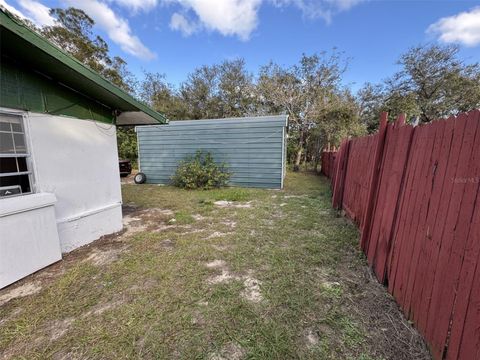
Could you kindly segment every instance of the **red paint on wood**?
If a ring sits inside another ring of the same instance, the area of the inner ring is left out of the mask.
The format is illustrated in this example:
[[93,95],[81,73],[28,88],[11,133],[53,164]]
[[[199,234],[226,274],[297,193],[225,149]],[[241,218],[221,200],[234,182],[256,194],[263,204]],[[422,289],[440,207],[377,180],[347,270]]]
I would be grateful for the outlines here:
[[380,164],[382,160],[382,156],[387,128],[388,114],[384,112],[381,116],[379,130],[372,166],[370,177],[368,195],[364,219],[364,226],[361,239],[361,246],[364,250],[368,248],[369,237],[371,229],[371,224],[375,200],[377,196],[377,186],[379,178]]
[[334,160],[329,158],[325,173],[330,173],[335,206],[345,209],[347,215],[359,225],[362,231],[361,245],[379,281],[388,283],[388,290],[392,293],[407,317],[413,321],[428,343],[434,359],[480,359],[480,110],[475,111],[413,128],[405,124],[403,116],[398,117],[394,124],[387,125],[385,116],[378,134],[349,141],[342,144]]

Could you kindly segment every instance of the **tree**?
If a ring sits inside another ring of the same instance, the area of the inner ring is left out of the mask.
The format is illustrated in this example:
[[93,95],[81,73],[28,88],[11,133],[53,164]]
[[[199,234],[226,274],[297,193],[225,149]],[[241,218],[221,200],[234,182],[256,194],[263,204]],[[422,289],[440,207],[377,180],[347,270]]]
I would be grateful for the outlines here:
[[93,19],[80,9],[70,7],[66,9],[56,8],[50,10],[50,14],[56,19],[56,24],[51,26],[45,26],[40,30],[43,35],[58,46],[64,49],[84,64],[88,66],[93,70],[99,73],[116,85],[129,92],[133,92],[134,82],[134,78],[128,71],[126,67],[126,63],[122,58],[117,56],[111,57],[109,53],[109,48],[107,43],[102,37],[93,35],[92,29],[95,23]]
[[286,111],[289,116],[289,128],[296,133],[297,142],[295,151],[294,170],[298,171],[311,131],[324,113],[330,109],[333,104],[332,100],[340,90],[340,84],[342,75],[346,69],[347,63],[343,58],[341,54],[334,50],[332,54],[321,53],[320,55],[315,54],[311,56],[303,55],[299,64],[287,68],[271,63],[261,68],[257,85],[258,97],[261,109],[270,109],[269,112]]
[[412,117],[419,114],[420,110],[417,104],[414,94],[410,93],[403,94],[398,91],[393,91],[389,92],[383,84],[373,85],[368,83],[361,89],[360,89],[357,96],[359,108],[359,114],[361,121],[369,133],[373,133],[378,129],[380,114],[382,112],[388,112],[391,121],[401,113],[405,113]]
[[227,60],[218,65],[202,66],[194,70],[181,85],[179,94],[185,106],[188,117],[192,119],[213,118],[244,116],[255,112],[255,94],[254,90],[253,77],[245,68],[245,62],[242,58],[233,60]]
[[246,70],[244,59],[236,59],[229,61],[225,61],[218,67],[219,79],[218,91],[222,107],[222,112],[224,117],[237,117],[255,113],[255,94],[253,80],[253,76]]
[[188,118],[187,109],[186,105],[172,84],[167,83],[164,74],[145,72],[144,78],[139,87],[139,96],[141,100],[157,111],[166,114],[169,119],[174,120],[180,120]]
[[138,156],[137,151],[137,139],[134,127],[130,126],[123,126],[117,128],[117,140],[118,154],[120,159],[128,159],[132,161],[132,165],[136,167],[136,161]]
[[[66,9],[51,9],[50,14],[56,18],[56,24],[52,26],[47,26],[39,30],[43,35],[58,46],[64,49],[80,61],[109,80],[116,85],[130,93],[134,92],[136,84],[136,80],[128,70],[126,62],[120,57],[110,55],[108,45],[102,37],[93,35],[94,20],[82,10],[70,7]],[[135,164],[137,157],[137,141],[135,132],[133,127],[118,127],[117,132],[117,142],[119,157],[132,160]]]
[[467,65],[458,58],[458,46],[423,45],[412,48],[402,55],[398,63],[402,66],[401,70],[395,74],[389,82],[390,93],[397,92],[403,96],[413,95],[419,110],[418,114],[423,122],[428,122],[437,118],[455,114],[476,107],[480,106],[480,67],[478,63]]
[[208,66],[204,65],[194,70],[193,73],[189,74],[186,81],[181,84],[180,95],[187,108],[187,113],[189,118],[193,119],[212,118],[221,117],[222,113],[221,109],[220,98],[218,94],[218,85],[219,81],[218,72],[218,66]]
[[359,98],[362,108],[361,113],[366,119],[369,129],[375,129],[373,119],[378,118],[381,111],[389,111],[392,117],[406,112],[409,118],[419,117],[422,122],[428,122],[438,118],[445,117],[467,111],[480,106],[480,63],[466,64],[458,58],[458,46],[422,45],[412,48],[400,57],[398,64],[402,67],[399,71],[379,85],[366,84],[359,94]]

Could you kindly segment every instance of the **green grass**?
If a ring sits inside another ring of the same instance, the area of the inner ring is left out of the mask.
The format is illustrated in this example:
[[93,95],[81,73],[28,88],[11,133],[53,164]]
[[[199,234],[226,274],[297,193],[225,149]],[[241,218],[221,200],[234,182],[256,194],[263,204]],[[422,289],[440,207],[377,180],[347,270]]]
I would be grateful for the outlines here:
[[[344,260],[344,255],[357,247],[358,234],[356,229],[331,209],[329,187],[326,180],[314,175],[288,173],[284,191],[233,188],[205,191],[189,191],[151,185],[123,185],[124,202],[144,209],[153,208],[173,210],[174,225],[160,231],[148,230],[126,235],[121,243],[126,247],[113,262],[100,266],[86,260],[89,251],[79,252],[73,260],[63,262],[60,267],[65,272],[44,282],[41,293],[11,301],[0,308],[0,351],[19,358],[39,359],[61,356],[97,359],[140,358],[155,359],[207,359],[213,354],[220,354],[232,343],[242,349],[244,358],[253,359],[370,359],[370,350],[364,329],[359,325],[358,318],[345,307],[343,299],[347,290],[336,284],[339,266]],[[214,260],[223,260],[233,278],[228,282],[212,284],[208,280],[221,272],[205,265]],[[260,282],[261,301],[253,302],[242,296],[247,275]],[[218,199],[238,203],[251,202],[252,208],[218,208],[214,204]],[[305,335],[308,330],[318,332],[318,342],[309,345]],[[357,257],[351,266],[363,266],[364,261],[359,252],[354,250]],[[103,251],[117,249],[119,245],[111,243],[101,247]],[[216,232],[223,236],[210,236]]]

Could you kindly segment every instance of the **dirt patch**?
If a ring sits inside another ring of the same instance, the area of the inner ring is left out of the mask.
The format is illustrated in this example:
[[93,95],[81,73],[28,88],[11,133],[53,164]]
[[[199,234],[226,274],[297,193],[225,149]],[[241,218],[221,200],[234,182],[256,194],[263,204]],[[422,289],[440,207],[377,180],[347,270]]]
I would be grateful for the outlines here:
[[319,335],[315,330],[311,329],[307,329],[305,332],[304,337],[305,343],[308,348],[316,347],[315,346],[319,344],[320,339]]
[[5,323],[12,320],[22,313],[23,312],[23,308],[18,307],[12,311],[6,316],[4,318],[0,319],[0,326]]
[[223,237],[228,235],[231,233],[225,233],[217,231],[215,231],[215,232],[208,236],[206,239],[210,239],[214,238]]
[[216,201],[215,200],[214,205],[220,208],[251,208],[252,206],[252,201],[241,203],[243,202],[237,202],[222,200],[218,201]]
[[135,203],[129,202],[131,203],[126,203],[122,205],[122,213],[124,217],[138,211],[139,208],[138,207]]
[[206,264],[206,267],[212,269],[226,269],[227,267],[227,265],[225,261],[223,260],[214,260]]
[[94,315],[96,316],[101,314],[109,310],[117,307],[122,305],[126,301],[122,300],[114,300],[105,303],[101,303],[96,305],[88,311],[83,314],[82,317],[86,317]]
[[174,225],[169,225],[161,224],[156,227],[157,228],[152,229],[151,227],[146,229],[155,232],[163,232],[177,227]]
[[57,320],[50,322],[46,325],[46,329],[50,340],[53,341],[57,340],[64,336],[69,330],[74,320],[73,318],[69,318],[61,320]]
[[298,198],[304,198],[309,196],[305,195],[286,195],[282,197],[285,199]]
[[208,219],[208,218],[203,216],[200,214],[195,214],[191,216],[193,217],[192,218],[196,221],[202,221]]
[[125,232],[122,237],[123,238],[136,233],[147,231],[153,231],[158,232],[167,230],[175,227],[174,214],[173,210],[158,208],[140,209],[132,206],[128,207],[124,206],[122,210],[124,211],[123,224],[125,228]]
[[114,249],[103,250],[99,249],[93,249],[91,253],[84,261],[90,261],[93,265],[98,266],[104,266],[109,264],[117,260],[121,254],[125,249],[123,246],[122,248]]
[[247,300],[252,302],[255,303],[259,303],[263,301],[263,297],[261,293],[260,287],[261,283],[260,281],[250,276],[246,276],[244,279],[244,285],[245,289],[242,291],[241,296]]
[[217,284],[229,282],[235,280],[239,280],[242,278],[231,272],[227,264],[224,260],[219,260],[217,259],[205,264],[207,268],[219,271],[220,269],[221,273],[219,274],[210,276],[207,280],[207,284]]
[[211,246],[218,251],[231,251],[233,247],[233,246],[226,244],[215,244]]
[[231,220],[224,220],[226,221],[221,221],[220,223],[232,229],[234,229],[236,227],[237,223],[235,221]]
[[175,247],[175,243],[173,240],[169,239],[167,239],[160,241],[158,244],[160,248],[168,250],[173,250]]
[[[337,268],[338,278],[342,280],[343,296],[343,306],[348,313],[355,314],[355,319],[367,330],[368,336],[367,341],[374,357],[392,360],[430,360],[431,358],[421,335],[411,325],[401,312],[393,297],[387,292],[386,288],[377,281],[368,266],[361,266],[359,271],[359,266],[352,266],[357,261],[355,258],[356,254],[348,253]],[[336,282],[327,281],[323,283],[335,286]]]
[[242,359],[246,355],[246,351],[238,344],[232,342],[228,344],[220,350],[220,351],[210,355],[209,358],[211,360],[238,360]]
[[201,327],[205,325],[206,323],[205,319],[201,312],[199,310],[195,310],[192,316],[191,320],[191,324],[195,326]]
[[228,270],[222,270],[222,274],[212,276],[207,279],[207,283],[212,284],[217,284],[229,282],[233,280],[240,280],[241,278],[237,276]]
[[244,276],[237,275],[231,272],[227,264],[224,260],[217,259],[212,261],[205,264],[207,268],[221,271],[221,273],[210,277],[206,280],[210,284],[216,284],[229,282],[233,280],[242,280],[243,282],[244,288],[240,295],[243,298],[251,302],[255,303],[259,303],[263,301],[263,297],[260,290],[261,282],[257,279],[253,277],[250,271],[249,271],[248,275]]
[[143,224],[142,218],[132,215],[127,215],[123,217],[123,224],[125,231],[120,238],[122,238],[126,236],[140,232],[146,231],[147,227]]
[[15,287],[9,290],[0,296],[0,306],[8,302],[13,299],[27,296],[35,294],[39,292],[43,288],[37,283],[26,283]]

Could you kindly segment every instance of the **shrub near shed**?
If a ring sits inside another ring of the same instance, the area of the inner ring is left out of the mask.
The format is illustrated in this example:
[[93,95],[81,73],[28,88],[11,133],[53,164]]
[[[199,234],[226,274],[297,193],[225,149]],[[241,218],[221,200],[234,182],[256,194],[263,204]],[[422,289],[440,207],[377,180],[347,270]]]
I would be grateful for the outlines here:
[[194,156],[188,156],[185,160],[181,161],[175,173],[172,177],[173,184],[178,187],[188,189],[207,189],[218,188],[226,186],[231,176],[227,164],[223,162],[219,164],[215,162],[211,153],[200,150],[197,150]]

